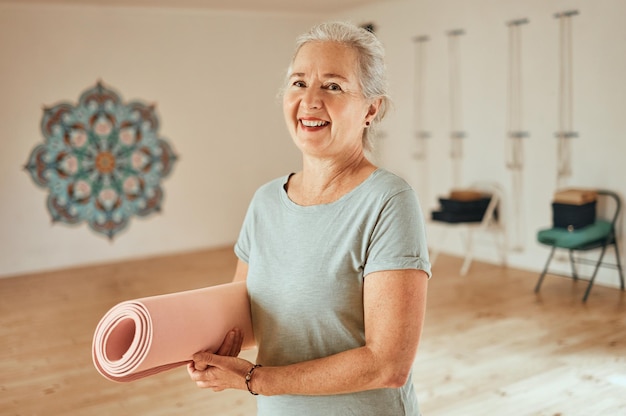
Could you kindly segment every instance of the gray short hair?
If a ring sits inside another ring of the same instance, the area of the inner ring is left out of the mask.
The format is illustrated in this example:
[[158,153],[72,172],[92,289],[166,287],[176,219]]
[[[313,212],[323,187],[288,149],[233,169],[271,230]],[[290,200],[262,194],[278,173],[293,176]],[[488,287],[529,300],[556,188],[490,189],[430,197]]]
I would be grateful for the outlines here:
[[374,134],[374,130],[378,124],[384,117],[387,110],[391,105],[391,100],[388,94],[388,87],[386,74],[385,55],[384,47],[377,37],[370,31],[348,22],[326,22],[315,26],[297,38],[295,50],[288,73],[291,72],[291,66],[300,49],[306,44],[312,42],[334,42],[342,44],[354,49],[357,53],[357,57],[359,65],[358,72],[361,89],[365,99],[375,99],[379,97],[382,101],[379,111],[369,127],[364,129],[363,136],[363,148],[368,151],[372,151],[372,138]]

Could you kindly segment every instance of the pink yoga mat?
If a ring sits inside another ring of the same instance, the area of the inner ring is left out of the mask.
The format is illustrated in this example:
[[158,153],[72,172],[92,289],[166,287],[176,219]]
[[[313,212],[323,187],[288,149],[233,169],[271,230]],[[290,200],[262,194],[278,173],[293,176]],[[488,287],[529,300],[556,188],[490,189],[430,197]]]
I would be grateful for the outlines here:
[[100,321],[94,333],[92,354],[95,367],[105,377],[113,381],[127,382],[153,375],[185,364],[190,361],[194,353],[204,350],[216,351],[222,343],[229,330],[237,327],[244,333],[244,348],[254,347],[254,340],[251,322],[249,301],[245,282],[236,282],[194,290],[143,298],[119,303],[107,312]]

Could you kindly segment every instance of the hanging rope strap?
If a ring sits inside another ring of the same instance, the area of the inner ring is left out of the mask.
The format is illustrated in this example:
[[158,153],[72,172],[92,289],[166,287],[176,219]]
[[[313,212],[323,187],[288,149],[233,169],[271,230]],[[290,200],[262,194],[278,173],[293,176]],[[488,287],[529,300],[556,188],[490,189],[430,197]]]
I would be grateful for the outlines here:
[[424,129],[423,120],[424,98],[424,81],[426,62],[425,43],[430,40],[428,36],[423,35],[412,38],[415,44],[414,63],[414,88],[413,93],[414,115],[414,133],[416,141],[416,151],[414,155],[417,160],[427,160],[427,150],[425,140],[430,137],[430,133]]
[[412,156],[418,161],[416,176],[418,189],[420,194],[423,198],[428,198],[429,194],[429,173],[428,140],[430,133],[424,129],[424,119],[423,115],[425,106],[425,90],[424,85],[426,62],[426,47],[429,37],[425,35],[413,37],[414,45],[414,70],[413,101],[414,109],[413,128],[415,144],[415,151]]
[[507,118],[506,122],[507,128],[507,138],[505,142],[506,160],[506,167],[512,172],[512,190],[511,194],[512,216],[511,221],[514,225],[514,241],[513,248],[520,251],[524,249],[523,184],[523,172],[524,164],[523,141],[530,134],[523,130],[522,87],[521,26],[528,23],[528,19],[523,18],[507,22],[508,28],[508,44],[509,48],[508,63],[508,73]]
[[572,62],[573,53],[572,42],[572,30],[571,17],[578,15],[578,10],[572,10],[553,15],[559,20],[559,46],[560,50],[559,59],[559,90],[558,117],[559,131],[555,134],[558,140],[557,149],[557,189],[564,187],[567,180],[572,176],[571,157],[571,146],[570,139],[579,136],[573,130],[573,80],[572,71],[573,67]]
[[465,31],[461,29],[456,29],[447,32],[448,38],[449,65],[450,67],[449,74],[450,78],[449,83],[450,102],[451,146],[451,154],[453,174],[453,187],[459,187],[461,183],[461,167],[463,156],[463,149],[462,140],[466,135],[461,126],[462,115],[461,96],[460,64],[459,41],[460,36],[465,34]]
[[512,170],[522,170],[524,161],[522,138],[528,137],[528,132],[523,130],[522,91],[522,82],[521,69],[522,65],[521,54],[521,25],[529,23],[528,19],[519,19],[508,22],[508,38],[509,48],[508,71],[509,69],[508,84],[507,121],[507,133],[510,140],[506,140],[506,167]]

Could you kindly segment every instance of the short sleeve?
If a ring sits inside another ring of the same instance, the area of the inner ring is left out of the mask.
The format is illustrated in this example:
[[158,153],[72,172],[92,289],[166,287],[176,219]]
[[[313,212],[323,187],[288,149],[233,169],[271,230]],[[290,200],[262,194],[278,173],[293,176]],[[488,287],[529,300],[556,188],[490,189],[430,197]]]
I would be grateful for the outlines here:
[[252,200],[245,215],[243,224],[240,231],[238,238],[234,247],[234,251],[237,257],[242,261],[249,264],[249,260],[250,256],[252,240],[253,226],[253,218],[254,220],[253,210],[254,200]]
[[414,269],[423,270],[431,277],[431,267],[428,254],[423,214],[414,191],[410,187],[392,196],[382,208],[371,236],[363,275],[378,271],[389,270]]

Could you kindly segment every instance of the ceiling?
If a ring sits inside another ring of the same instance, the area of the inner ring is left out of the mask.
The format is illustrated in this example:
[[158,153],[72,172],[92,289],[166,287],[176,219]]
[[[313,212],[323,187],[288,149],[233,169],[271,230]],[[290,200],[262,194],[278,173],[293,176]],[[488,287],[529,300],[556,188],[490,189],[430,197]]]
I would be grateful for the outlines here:
[[318,14],[334,13],[369,4],[390,2],[395,0],[317,0],[313,1],[291,0],[19,0],[0,0],[0,3],[39,4],[58,4],[108,6],[153,7],[184,8],[193,8],[213,10],[260,11],[267,12],[310,13]]

